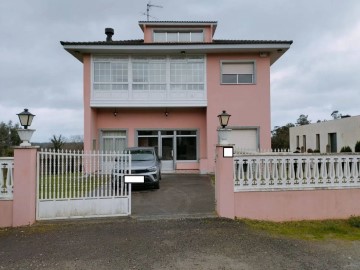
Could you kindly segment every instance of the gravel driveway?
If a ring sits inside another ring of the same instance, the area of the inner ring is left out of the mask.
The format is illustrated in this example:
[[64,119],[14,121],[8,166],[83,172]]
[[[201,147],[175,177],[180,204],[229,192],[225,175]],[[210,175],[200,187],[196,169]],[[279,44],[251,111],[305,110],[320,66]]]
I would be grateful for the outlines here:
[[265,233],[252,230],[241,222],[217,218],[193,219],[145,220],[137,220],[129,218],[117,218],[113,219],[87,220],[67,222],[39,223],[31,227],[4,230],[0,230],[0,269],[360,269],[360,242],[324,241],[302,241],[270,236]]

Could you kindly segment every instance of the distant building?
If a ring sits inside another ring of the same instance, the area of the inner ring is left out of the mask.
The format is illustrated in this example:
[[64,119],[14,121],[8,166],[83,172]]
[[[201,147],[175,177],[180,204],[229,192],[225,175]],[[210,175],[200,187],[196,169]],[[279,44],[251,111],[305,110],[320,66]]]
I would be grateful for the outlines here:
[[225,110],[232,115],[229,126],[232,130],[230,141],[240,148],[253,149],[267,149],[271,147],[270,124],[270,68],[290,47],[293,41],[255,40],[224,40],[212,39],[217,27],[217,21],[140,21],[139,26],[143,32],[142,40],[113,40],[114,29],[106,28],[106,40],[85,42],[61,42],[64,48],[83,64],[84,130],[84,150],[120,151],[129,146],[152,146],[156,148],[161,159],[163,171],[197,170],[202,173],[214,172],[215,146],[218,141],[216,129],[220,127],[217,115]]
[[309,149],[316,150],[320,150],[321,153],[332,152],[339,152],[343,146],[350,146],[353,152],[357,141],[360,141],[360,116],[352,116],[354,117],[349,117],[300,126],[290,128],[289,137],[290,135],[290,149],[292,150],[300,147],[305,152]]

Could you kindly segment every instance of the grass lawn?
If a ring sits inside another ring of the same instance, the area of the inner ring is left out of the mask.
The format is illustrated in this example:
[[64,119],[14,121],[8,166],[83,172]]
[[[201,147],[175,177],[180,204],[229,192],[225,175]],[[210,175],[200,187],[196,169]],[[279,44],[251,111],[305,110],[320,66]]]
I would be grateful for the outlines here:
[[107,175],[98,175],[86,176],[80,173],[74,173],[70,174],[64,175],[40,176],[39,193],[42,199],[55,198],[76,198],[87,197],[91,191],[95,191],[97,189],[101,186],[105,186],[110,181],[110,177]]
[[243,219],[239,220],[239,222],[243,222],[252,228],[259,230],[265,231],[273,235],[279,235],[293,238],[309,240],[341,239],[342,240],[360,240],[360,217],[352,217],[347,220],[336,220],[314,221],[303,221],[281,222],[258,221]]

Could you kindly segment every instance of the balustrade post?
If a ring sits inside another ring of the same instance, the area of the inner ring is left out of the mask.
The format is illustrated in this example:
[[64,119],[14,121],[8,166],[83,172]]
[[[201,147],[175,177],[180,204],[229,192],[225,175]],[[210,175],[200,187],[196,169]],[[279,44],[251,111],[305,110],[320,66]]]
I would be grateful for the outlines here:
[[215,176],[215,191],[216,209],[217,213],[220,217],[224,217],[234,219],[235,217],[235,213],[234,196],[235,198],[234,189],[234,169],[233,158],[223,157],[223,147],[228,146],[233,147],[235,145],[216,145],[216,153]]
[[36,194],[37,162],[37,147],[30,147],[16,147],[14,150],[14,180],[13,203],[13,227],[29,225],[33,224],[36,220]]

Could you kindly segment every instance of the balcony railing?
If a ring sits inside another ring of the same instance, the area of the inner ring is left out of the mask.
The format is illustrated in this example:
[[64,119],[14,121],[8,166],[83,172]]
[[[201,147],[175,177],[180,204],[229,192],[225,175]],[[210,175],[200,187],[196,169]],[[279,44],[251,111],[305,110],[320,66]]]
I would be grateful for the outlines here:
[[206,107],[207,105],[206,90],[105,90],[93,90],[91,98],[91,107],[141,107],[145,106],[150,107],[180,107]]
[[360,155],[299,155],[295,154],[279,155],[263,155],[237,155],[234,159],[234,187],[236,192],[245,191],[297,190],[312,189],[330,189],[353,188],[360,188]]

